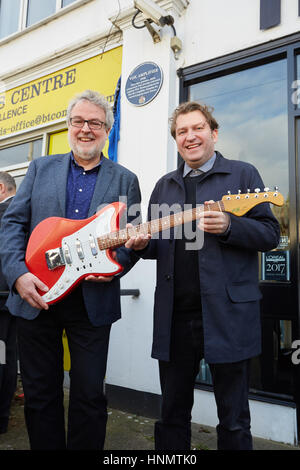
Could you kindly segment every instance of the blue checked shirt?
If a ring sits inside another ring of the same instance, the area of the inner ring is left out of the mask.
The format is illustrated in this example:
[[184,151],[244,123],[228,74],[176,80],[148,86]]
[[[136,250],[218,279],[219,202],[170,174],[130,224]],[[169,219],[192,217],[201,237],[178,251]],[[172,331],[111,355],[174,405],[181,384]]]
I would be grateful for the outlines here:
[[97,178],[100,168],[103,155],[101,157],[99,164],[90,170],[86,170],[77,164],[72,153],[70,166],[67,183],[66,212],[66,217],[70,219],[84,219],[88,217],[88,213],[94,190]]

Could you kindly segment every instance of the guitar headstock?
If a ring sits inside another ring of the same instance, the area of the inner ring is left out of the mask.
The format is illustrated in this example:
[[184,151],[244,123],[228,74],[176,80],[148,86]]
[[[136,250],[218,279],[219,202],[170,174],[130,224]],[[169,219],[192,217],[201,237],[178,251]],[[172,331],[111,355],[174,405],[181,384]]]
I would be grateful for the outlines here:
[[252,193],[248,192],[243,194],[242,193],[236,194],[229,194],[222,197],[222,201],[224,205],[224,210],[233,214],[237,216],[241,216],[257,205],[265,202],[273,204],[277,206],[282,206],[284,203],[284,199],[281,193],[276,190],[270,192],[267,187],[266,190],[261,192],[257,189]]

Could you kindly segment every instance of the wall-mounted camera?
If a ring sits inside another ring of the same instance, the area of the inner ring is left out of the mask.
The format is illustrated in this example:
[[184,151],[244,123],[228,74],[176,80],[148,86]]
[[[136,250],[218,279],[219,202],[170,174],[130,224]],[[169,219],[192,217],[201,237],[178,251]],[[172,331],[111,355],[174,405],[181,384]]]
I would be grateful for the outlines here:
[[154,1],[150,0],[134,0],[134,6],[144,15],[147,20],[150,20],[157,24],[158,26],[171,25],[174,23],[174,18],[158,5]]
[[[171,39],[171,48],[174,53],[175,59],[178,59],[178,55],[182,48],[182,44],[180,40],[176,35],[176,31],[174,25],[174,18],[152,0],[134,0],[134,5],[137,10],[132,20],[132,24],[135,28],[140,29],[146,27],[153,39],[154,43],[157,43],[161,41],[161,37],[159,32],[151,24],[152,22],[161,27],[167,25],[172,27],[175,36]],[[137,26],[135,22],[136,17],[141,12],[145,18],[143,26]]]

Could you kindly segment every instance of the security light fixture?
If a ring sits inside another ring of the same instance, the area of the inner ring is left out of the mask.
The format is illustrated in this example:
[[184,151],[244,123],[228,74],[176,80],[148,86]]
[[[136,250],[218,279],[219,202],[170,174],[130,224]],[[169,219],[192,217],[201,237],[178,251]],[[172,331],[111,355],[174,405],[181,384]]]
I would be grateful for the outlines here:
[[[171,47],[177,60],[178,54],[182,49],[182,44],[180,40],[176,35],[176,31],[174,25],[174,18],[152,0],[134,0],[134,5],[137,10],[135,14],[132,19],[132,24],[135,28],[140,29],[146,27],[153,39],[154,43],[157,43],[161,41],[160,33],[151,25],[152,22],[161,27],[167,25],[172,27],[175,36],[171,40]],[[139,13],[142,13],[145,19],[143,26],[138,26],[134,23],[136,18]]]

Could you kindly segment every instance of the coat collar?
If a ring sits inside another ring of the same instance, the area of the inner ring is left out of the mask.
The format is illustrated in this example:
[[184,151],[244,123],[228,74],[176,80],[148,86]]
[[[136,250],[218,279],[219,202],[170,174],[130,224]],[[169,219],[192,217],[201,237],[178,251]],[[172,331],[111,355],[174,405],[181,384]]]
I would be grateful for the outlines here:
[[[216,173],[231,173],[232,169],[232,167],[231,160],[224,158],[220,152],[216,151],[216,159],[213,168],[207,172],[207,176]],[[183,161],[176,170],[166,175],[166,178],[172,179],[182,186],[184,185],[183,180],[183,175],[184,161]],[[205,176],[204,179],[206,178]]]
[[107,191],[112,184],[114,175],[115,166],[116,164],[107,158],[102,155],[102,161],[101,165],[96,182],[94,192],[90,206],[89,212],[89,216],[93,215],[97,211],[99,206],[104,200],[105,195]]

